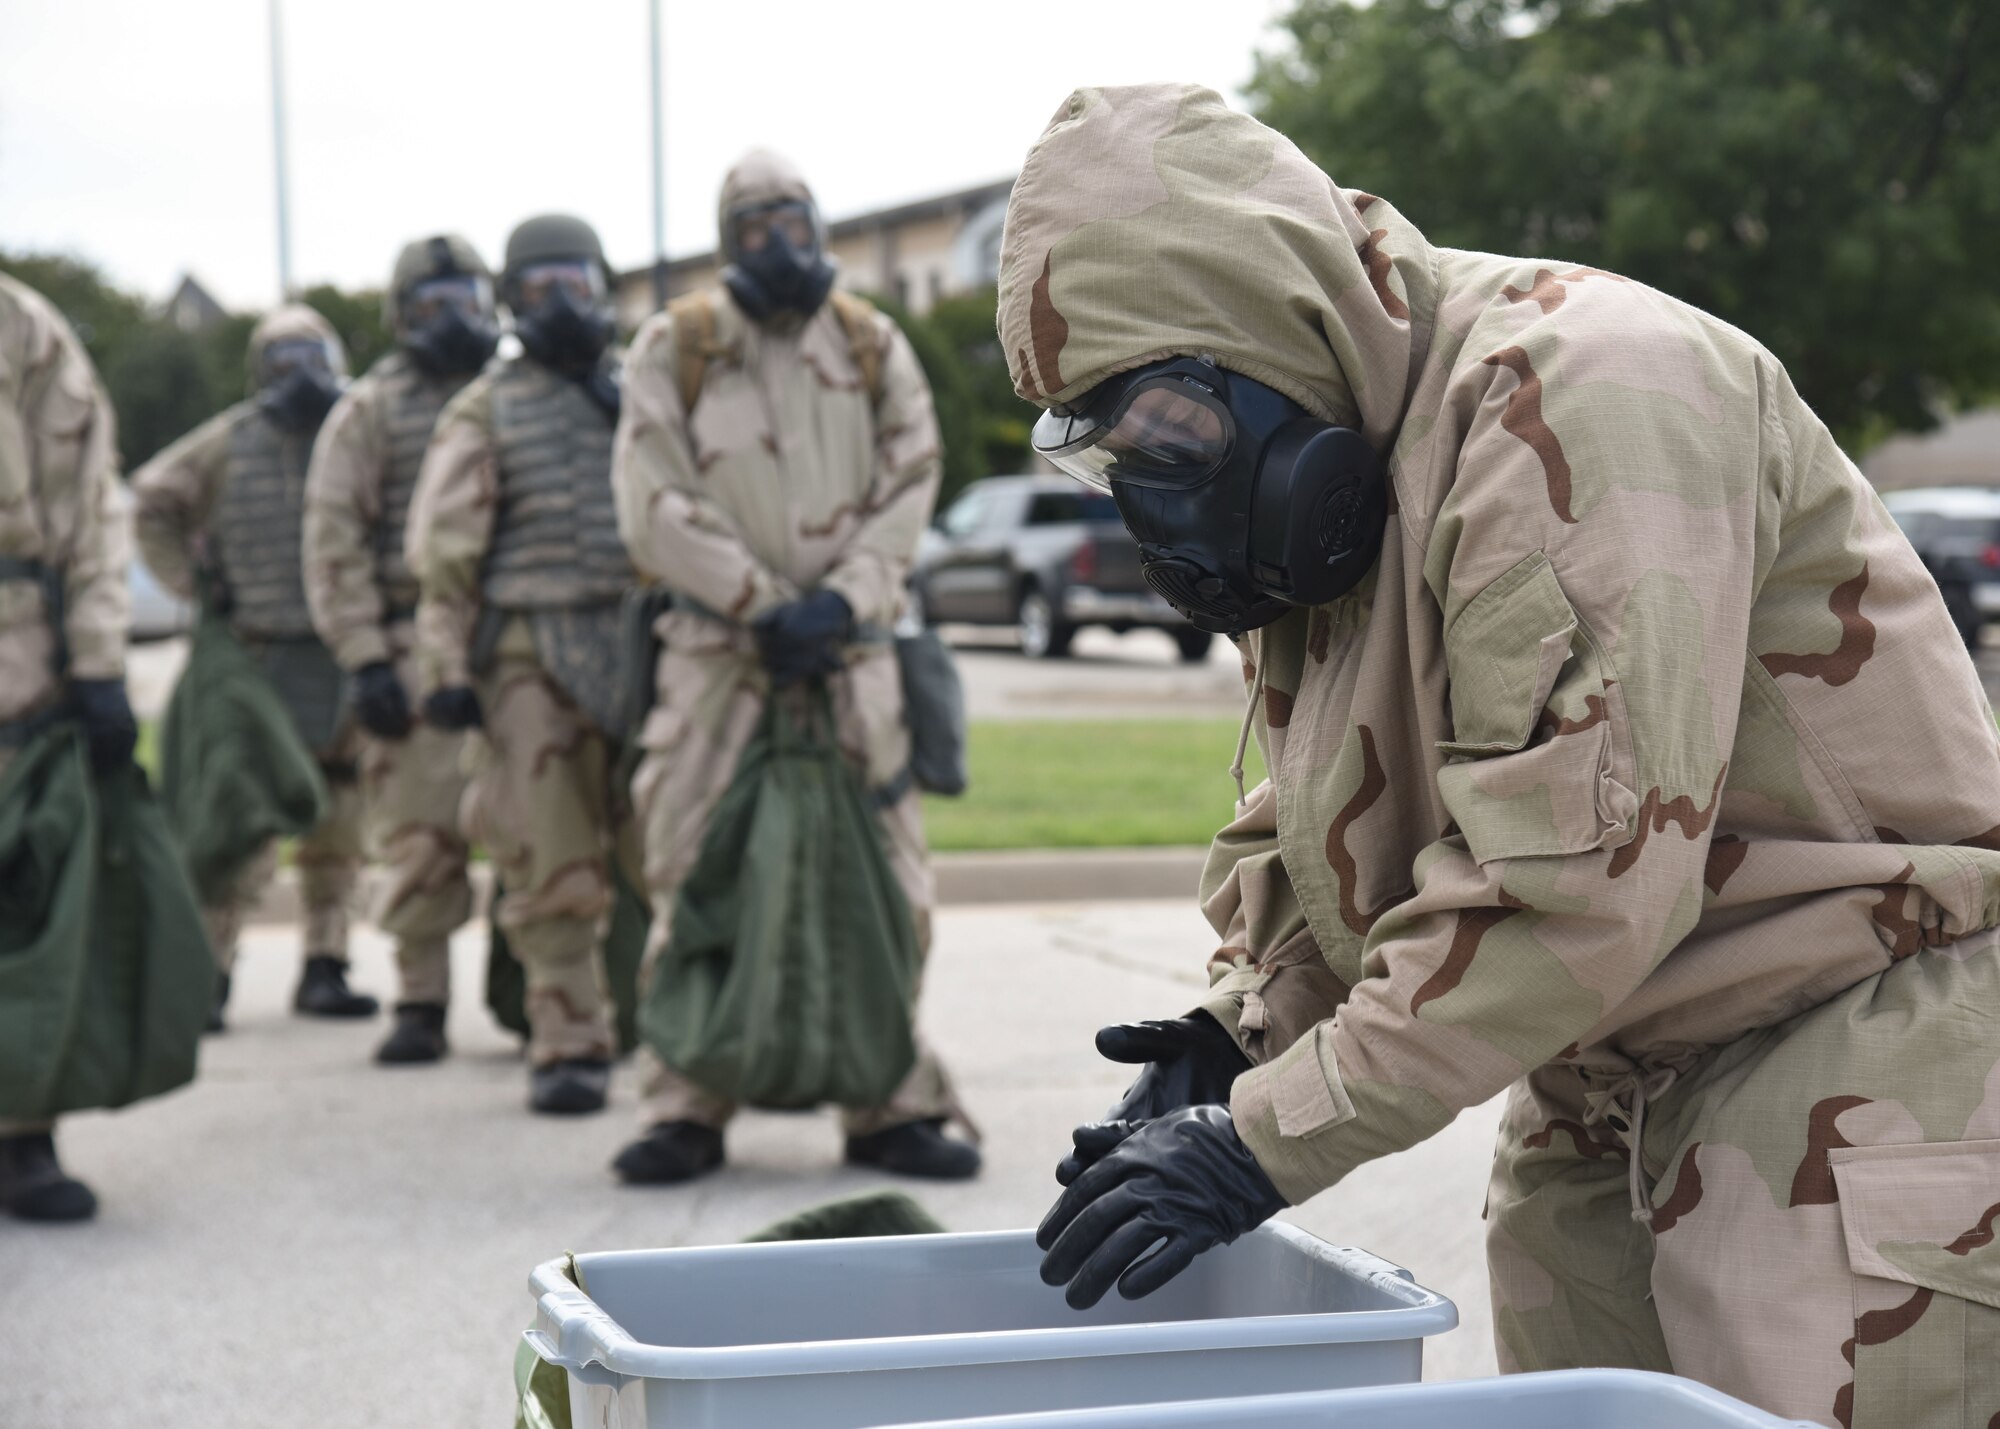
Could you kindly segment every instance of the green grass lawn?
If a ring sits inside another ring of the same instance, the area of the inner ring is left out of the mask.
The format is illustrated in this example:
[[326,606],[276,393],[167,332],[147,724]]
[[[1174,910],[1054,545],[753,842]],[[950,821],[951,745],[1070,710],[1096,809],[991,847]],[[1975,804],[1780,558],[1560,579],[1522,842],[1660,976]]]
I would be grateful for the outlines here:
[[[926,821],[931,846],[937,850],[1092,847],[1205,844],[1233,815],[1234,787],[1228,773],[1237,734],[1236,721],[1203,718],[1096,721],[989,721],[972,723],[969,733],[970,789],[959,799],[926,798]],[[1246,788],[1264,777],[1254,739],[1246,760]]]

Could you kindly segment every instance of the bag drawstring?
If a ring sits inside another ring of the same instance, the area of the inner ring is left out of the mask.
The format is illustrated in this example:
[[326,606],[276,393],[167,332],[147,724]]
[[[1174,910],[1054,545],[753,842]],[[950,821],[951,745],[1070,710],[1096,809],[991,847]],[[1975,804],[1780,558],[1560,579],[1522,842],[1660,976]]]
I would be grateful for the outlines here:
[[1229,772],[1234,782],[1239,806],[1246,800],[1244,763],[1258,707],[1265,685],[1265,662],[1260,658],[1255,664],[1251,689],[1239,730],[1234,756]]
[[1586,1092],[1587,1106],[1582,1116],[1585,1126],[1607,1123],[1628,1147],[1628,1191],[1631,1220],[1650,1228],[1655,1216],[1643,1166],[1643,1138],[1648,1103],[1664,1094],[1678,1080],[1677,1068],[1659,1067],[1650,1072],[1631,1072],[1603,1090]]

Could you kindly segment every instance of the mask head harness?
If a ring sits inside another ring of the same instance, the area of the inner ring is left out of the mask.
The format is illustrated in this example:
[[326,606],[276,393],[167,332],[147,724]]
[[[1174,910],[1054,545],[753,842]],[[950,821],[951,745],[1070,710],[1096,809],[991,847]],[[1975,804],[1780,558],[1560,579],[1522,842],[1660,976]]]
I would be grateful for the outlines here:
[[835,269],[826,256],[818,212],[812,204],[793,198],[746,206],[730,213],[726,255],[731,263],[722,276],[736,302],[753,321],[765,322],[785,312],[808,318],[823,304],[835,280]]
[[1197,356],[1153,363],[1107,380],[1072,407],[1046,411],[1033,428],[1035,452],[1083,483],[1111,494],[1140,548],[1143,574],[1150,586],[1199,628],[1233,635],[1268,624],[1292,607],[1324,604],[1349,592],[1376,562],[1386,523],[1386,481],[1379,458],[1359,431],[1314,419],[1283,393]]
[[420,367],[436,377],[477,372],[496,350],[499,335],[492,284],[484,272],[461,265],[445,237],[430,238],[424,246],[429,272],[409,283],[396,297],[398,339]]

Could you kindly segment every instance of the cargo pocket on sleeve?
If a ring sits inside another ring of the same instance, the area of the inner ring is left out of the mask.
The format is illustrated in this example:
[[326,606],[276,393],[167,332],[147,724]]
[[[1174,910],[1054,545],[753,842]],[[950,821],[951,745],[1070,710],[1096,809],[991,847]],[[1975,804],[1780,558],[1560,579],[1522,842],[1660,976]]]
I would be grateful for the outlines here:
[[2000,1139],[1964,1142],[1841,1148],[1829,1152],[1852,1276],[1854,1329],[1845,1351],[1855,1373],[1833,1413],[1852,1429],[1881,1429],[1918,1424],[1953,1429],[1987,1429],[2000,1415]]
[[1437,743],[1447,762],[1438,774],[1440,793],[1472,855],[1482,863],[1506,857],[1561,854],[1618,846],[1630,840],[1636,806],[1630,733],[1616,676],[1605,653],[1569,602],[1546,555],[1535,551],[1479,593],[1444,632],[1453,738]]

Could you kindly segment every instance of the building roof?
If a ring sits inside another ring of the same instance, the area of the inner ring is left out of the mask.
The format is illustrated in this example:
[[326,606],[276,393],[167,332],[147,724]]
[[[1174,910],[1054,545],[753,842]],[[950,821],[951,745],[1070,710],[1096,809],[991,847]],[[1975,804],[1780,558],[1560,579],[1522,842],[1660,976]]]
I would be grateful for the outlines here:
[[2000,408],[1957,414],[1929,433],[1896,435],[1879,444],[1860,464],[1863,474],[1882,491],[1904,487],[1961,486],[2000,487]]
[[[870,211],[829,222],[828,239],[835,240],[888,227],[905,225],[954,214],[974,212],[1009,196],[1015,181],[1012,176],[963,189]],[[667,264],[669,275],[699,270],[718,264],[721,256],[712,248],[696,254],[670,258]],[[622,271],[620,279],[640,280],[650,275],[655,267],[650,263]]]

